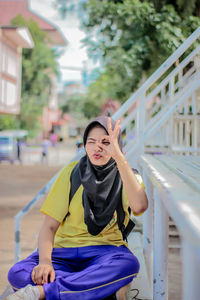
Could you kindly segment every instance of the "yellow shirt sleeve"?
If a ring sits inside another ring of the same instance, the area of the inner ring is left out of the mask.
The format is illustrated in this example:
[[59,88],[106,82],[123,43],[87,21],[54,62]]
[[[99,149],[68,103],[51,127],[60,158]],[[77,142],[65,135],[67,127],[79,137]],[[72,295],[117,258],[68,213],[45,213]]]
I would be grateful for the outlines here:
[[69,204],[70,182],[70,176],[73,169],[77,162],[72,162],[61,170],[57,177],[55,182],[52,187],[45,201],[40,210],[43,214],[50,216],[61,223],[65,217],[68,212]]

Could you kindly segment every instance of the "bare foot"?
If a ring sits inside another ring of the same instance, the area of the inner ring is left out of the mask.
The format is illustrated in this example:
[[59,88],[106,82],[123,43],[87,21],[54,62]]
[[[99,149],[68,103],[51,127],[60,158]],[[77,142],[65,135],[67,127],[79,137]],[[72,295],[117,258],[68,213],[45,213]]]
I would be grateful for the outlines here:
[[117,291],[116,296],[117,300],[127,300],[127,295],[126,297],[128,285],[127,285],[123,287]]

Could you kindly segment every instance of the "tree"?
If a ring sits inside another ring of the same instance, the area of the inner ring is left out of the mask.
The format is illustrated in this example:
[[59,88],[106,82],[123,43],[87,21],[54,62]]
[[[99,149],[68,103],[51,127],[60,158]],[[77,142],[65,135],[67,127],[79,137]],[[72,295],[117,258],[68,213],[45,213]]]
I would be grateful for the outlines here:
[[[200,0],[153,0],[149,1],[137,0],[103,0],[99,1],[93,0],[84,1],[80,0],[78,9],[83,1],[84,14],[78,14],[82,16],[82,27],[87,33],[84,43],[88,50],[89,56],[94,58],[103,57],[103,71],[95,82],[90,85],[87,94],[87,105],[100,107],[108,98],[116,99],[123,103],[138,86],[160,66],[166,58],[170,56],[183,42],[200,24]],[[72,3],[76,4],[78,1],[73,1],[57,0],[59,10],[66,14]]]
[[104,58],[105,68],[105,74],[110,75],[108,79],[109,81],[108,85],[113,87],[113,76],[118,73],[118,85],[115,87],[117,99],[122,102],[137,88],[140,83],[142,78],[150,75],[170,54],[174,52],[185,39],[190,34],[195,30],[200,23],[198,18],[190,15],[184,18],[179,13],[177,4],[177,9],[172,5],[168,5],[169,1],[141,1],[137,0],[113,1],[102,0],[102,1],[89,0],[85,5],[85,9],[89,19],[85,19],[83,25],[87,32],[87,37],[84,44],[88,47],[89,55],[95,55],[100,50]]
[[175,8],[179,15],[181,15],[183,18],[189,15],[200,16],[200,1],[198,0],[189,0],[191,1],[185,0],[152,0],[153,4],[154,4],[157,11],[161,11],[159,10],[165,5],[169,4],[174,5]]
[[13,124],[14,121],[15,128],[21,128],[29,130],[31,135],[35,135],[38,130],[41,126],[39,120],[39,116],[41,116],[44,105],[47,105],[51,91],[52,85],[50,75],[52,72],[56,73],[56,64],[55,59],[56,55],[54,51],[47,46],[47,39],[45,33],[41,31],[37,23],[33,20],[28,21],[24,19],[22,15],[18,15],[17,17],[12,20],[12,25],[19,26],[24,26],[28,28],[34,41],[35,45],[33,49],[23,49],[22,62],[22,77],[21,100],[21,108],[19,116],[15,117],[11,116],[7,116],[5,119],[4,126],[2,123],[2,128],[7,128],[14,125]]

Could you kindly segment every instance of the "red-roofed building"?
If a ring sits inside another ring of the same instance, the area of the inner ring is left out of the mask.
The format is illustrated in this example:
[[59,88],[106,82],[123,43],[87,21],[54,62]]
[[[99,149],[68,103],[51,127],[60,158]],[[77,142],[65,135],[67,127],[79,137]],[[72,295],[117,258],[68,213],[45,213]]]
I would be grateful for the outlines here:
[[[19,46],[23,47],[24,46],[16,42],[9,41],[9,38],[11,38],[11,29],[9,32],[4,30],[2,31],[0,28],[0,113],[12,113],[17,114],[19,113],[21,74],[21,51],[19,50]],[[21,15],[27,20],[33,19],[38,25],[40,29],[46,33],[49,46],[66,46],[67,42],[58,29],[48,21],[43,18],[30,10],[28,0],[0,0],[0,27],[11,27],[11,22],[17,15]],[[49,105],[44,110],[42,120],[45,136],[52,128],[54,122],[58,120],[57,118],[55,121],[55,116],[59,116],[57,101],[57,77],[53,74],[51,75],[52,81],[52,91],[50,96],[49,94]],[[6,74],[2,71],[4,67],[4,61],[9,61],[13,66],[17,65],[17,73],[15,74],[16,78],[13,78],[13,74]],[[1,104],[7,102],[6,104],[7,108],[1,106]],[[4,46],[1,46],[1,42],[4,37]],[[14,100],[15,95],[15,101],[18,105],[13,106]],[[5,58],[1,55],[4,53],[4,56],[9,56],[9,58]],[[4,84],[6,79],[9,83]],[[19,30],[15,27],[16,33]],[[7,36],[7,40],[5,40],[4,36]],[[4,86],[8,86],[5,90]],[[19,33],[18,35],[18,41],[19,39]],[[17,40],[17,34],[15,38]],[[13,87],[17,84],[17,87]],[[16,54],[12,53],[16,52]]]
[[22,48],[33,48],[34,44],[29,31],[27,28],[22,27],[0,26],[0,114],[18,114],[20,110],[21,84],[21,56]]
[[66,45],[66,41],[65,39],[56,27],[55,25],[51,25],[48,21],[44,20],[41,16],[38,16],[34,11],[34,13],[30,11],[28,4],[28,0],[0,0],[0,25],[7,26],[11,25],[11,22],[13,18],[20,14],[27,20],[34,19],[32,20],[36,21],[41,30],[45,31],[52,45],[59,45],[64,46]]

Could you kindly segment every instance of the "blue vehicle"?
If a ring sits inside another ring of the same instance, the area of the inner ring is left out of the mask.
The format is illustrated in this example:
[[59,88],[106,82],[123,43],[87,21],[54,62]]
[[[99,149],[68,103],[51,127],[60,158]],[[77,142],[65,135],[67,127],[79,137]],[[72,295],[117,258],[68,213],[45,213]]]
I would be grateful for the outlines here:
[[24,130],[6,130],[0,132],[0,161],[6,160],[11,162],[12,163],[16,160],[20,160],[20,139],[24,138],[28,133]]

